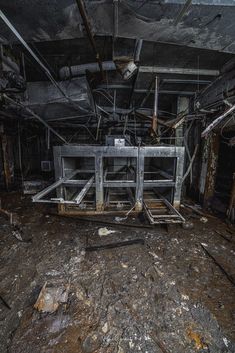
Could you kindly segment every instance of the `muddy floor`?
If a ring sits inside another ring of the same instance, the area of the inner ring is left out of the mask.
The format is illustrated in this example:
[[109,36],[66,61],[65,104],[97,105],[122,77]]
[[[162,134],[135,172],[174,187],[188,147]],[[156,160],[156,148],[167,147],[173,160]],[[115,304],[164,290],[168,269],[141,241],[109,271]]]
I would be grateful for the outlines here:
[[[163,227],[145,228],[131,228],[107,225],[108,230],[115,231],[107,235],[98,235],[98,230],[105,225],[50,215],[55,209],[32,204],[29,197],[24,197],[16,193],[2,195],[2,207],[18,214],[20,227],[16,228],[10,225],[6,217],[0,216],[0,296],[0,353],[19,353],[110,353],[138,353],[178,353],[205,352],[218,353],[235,352],[235,231],[221,220],[211,217],[202,220],[190,211],[183,210],[185,216],[194,225],[192,229],[183,229],[180,225],[172,226],[167,230]],[[43,312],[33,307],[43,286],[55,290],[61,289],[66,291],[65,299],[58,302],[54,312]],[[90,247],[128,240],[139,240],[136,244],[110,249],[86,250]],[[128,222],[138,225],[143,224],[144,218],[132,219],[131,214]]]

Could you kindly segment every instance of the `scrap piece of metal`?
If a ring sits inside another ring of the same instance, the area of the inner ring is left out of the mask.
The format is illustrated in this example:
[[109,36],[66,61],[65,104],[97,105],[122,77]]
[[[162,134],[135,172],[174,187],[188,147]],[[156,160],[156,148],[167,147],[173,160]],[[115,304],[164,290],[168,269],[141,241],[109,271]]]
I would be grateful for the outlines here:
[[[187,68],[175,67],[153,66],[147,66],[139,65],[139,73],[162,74],[172,74],[200,76],[219,76],[220,72],[219,70],[205,69]],[[87,70],[93,73],[98,72],[100,69],[98,63],[94,62],[95,63],[88,63],[79,65],[75,65],[70,67],[66,66],[61,68],[59,71],[59,77],[63,80],[80,75],[84,75]],[[108,71],[112,71],[116,70],[116,64],[112,61],[103,61],[102,66],[103,70]],[[212,81],[203,81],[199,80],[195,80],[190,83],[202,84],[206,84]],[[174,82],[177,83],[184,83],[182,82]]]
[[191,75],[210,76],[217,76],[221,73],[220,72],[219,70],[203,69],[182,68],[176,67],[170,67],[150,66],[140,66],[139,70],[140,70],[141,73],[149,73],[176,74]]
[[85,251],[90,252],[96,251],[99,250],[103,250],[116,248],[128,246],[137,244],[144,245],[145,243],[144,239],[134,239],[132,240],[120,242],[118,242],[102,245],[92,246],[85,248]]
[[214,120],[206,129],[202,132],[201,137],[206,137],[213,129],[219,125],[221,121],[222,121],[229,115],[235,111],[235,104],[231,107],[221,115]]

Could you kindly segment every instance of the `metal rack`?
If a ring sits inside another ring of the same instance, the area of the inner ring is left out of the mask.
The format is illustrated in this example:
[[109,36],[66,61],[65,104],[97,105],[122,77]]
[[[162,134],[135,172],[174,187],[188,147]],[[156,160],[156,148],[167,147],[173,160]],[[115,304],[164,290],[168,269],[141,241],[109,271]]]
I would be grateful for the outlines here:
[[137,212],[143,209],[148,215],[150,210],[146,198],[146,193],[155,189],[158,193],[167,192],[167,199],[165,205],[169,203],[174,209],[179,207],[180,201],[184,159],[184,147],[168,146],[146,146],[142,147],[128,146],[104,146],[66,145],[54,147],[54,161],[56,182],[33,197],[33,202],[46,202],[59,204],[59,212],[63,213],[84,214],[116,213],[125,212],[133,206]]

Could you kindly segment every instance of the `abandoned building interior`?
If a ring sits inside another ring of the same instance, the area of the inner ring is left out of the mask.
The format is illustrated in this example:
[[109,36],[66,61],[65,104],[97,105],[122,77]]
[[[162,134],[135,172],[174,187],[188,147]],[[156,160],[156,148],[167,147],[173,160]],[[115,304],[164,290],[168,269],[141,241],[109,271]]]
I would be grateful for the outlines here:
[[191,353],[196,352],[235,353],[235,48],[235,0],[10,0],[0,0],[0,331],[0,353]]

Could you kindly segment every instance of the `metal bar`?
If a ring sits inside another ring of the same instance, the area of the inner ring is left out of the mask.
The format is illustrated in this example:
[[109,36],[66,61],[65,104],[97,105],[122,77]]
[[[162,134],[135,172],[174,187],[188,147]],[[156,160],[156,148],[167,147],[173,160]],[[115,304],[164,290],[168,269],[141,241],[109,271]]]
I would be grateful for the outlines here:
[[197,75],[204,76],[217,76],[220,74],[219,70],[201,69],[182,68],[174,67],[168,67],[150,66],[140,66],[139,69],[141,73],[151,73],[174,74],[193,75],[199,76]]
[[184,16],[187,10],[188,10],[192,3],[192,0],[186,0],[186,1],[183,7],[177,16],[174,22],[175,25],[177,25]]
[[[69,177],[65,177],[58,180],[54,183],[43,190],[34,196],[32,197],[32,201],[35,202],[37,202],[43,197],[47,194],[55,189],[59,186],[63,184],[65,181],[70,179],[77,174],[78,171],[76,170],[72,173],[71,173]],[[47,201],[45,200],[45,202],[49,202]]]
[[137,39],[139,40],[136,40],[135,48],[134,57],[134,61],[137,63],[139,63],[140,59],[141,49],[142,51],[143,40],[141,39]]
[[218,125],[219,125],[222,120],[234,111],[235,111],[235,104],[231,107],[225,112],[217,118],[202,132],[201,137],[205,137],[206,136]]
[[[195,91],[172,90],[163,89],[159,89],[158,92],[160,94],[170,94],[175,95],[190,96],[195,94]],[[151,86],[147,89],[137,89],[135,88],[133,93],[146,93],[146,95],[140,104],[140,107],[144,107],[143,106],[150,94],[156,93],[154,92],[156,91],[152,89],[155,81],[155,77],[151,84]],[[130,90],[134,87],[131,85],[115,84],[113,85],[102,85],[102,84],[97,87],[102,88],[104,88],[110,90],[114,90],[118,89],[125,90]]]
[[83,0],[76,0],[77,5],[85,27],[89,40],[96,57],[102,77],[104,78],[103,68],[102,67],[102,63],[99,52],[98,52],[94,38],[91,30],[88,18],[84,5]]
[[[192,0],[192,5],[200,5],[215,6],[235,6],[235,4],[234,0]],[[184,4],[185,2],[185,0],[165,0],[163,1],[167,4]]]
[[13,99],[9,97],[5,94],[3,94],[3,97],[8,101],[13,104],[17,105],[21,107],[30,114],[38,120],[45,126],[55,135],[62,141],[66,144],[68,144],[68,142],[58,133],[47,123],[38,115],[29,108],[24,106],[22,103],[18,102]]
[[59,186],[62,185],[65,179],[65,178],[58,180],[54,183],[34,196],[32,197],[32,201],[35,202],[39,201],[41,198],[47,194],[52,191]]
[[186,221],[185,220],[181,214],[180,214],[176,208],[174,208],[168,200],[162,197],[162,198],[164,201],[166,205],[167,206],[169,206],[167,207],[173,211],[171,212],[175,212],[182,220],[182,221]]
[[153,136],[156,135],[157,129],[157,117],[158,101],[158,78],[156,75],[155,80],[155,86],[154,101],[154,105],[152,121],[151,129],[152,131],[151,135]]
[[95,177],[93,175],[87,182],[83,188],[79,193],[74,199],[74,200],[77,204],[81,203],[81,202],[91,187],[94,181]]
[[207,85],[211,83],[211,80],[200,80],[200,79],[198,80],[194,79],[196,80],[190,79],[164,79],[163,78],[162,83],[179,84],[192,84]]

